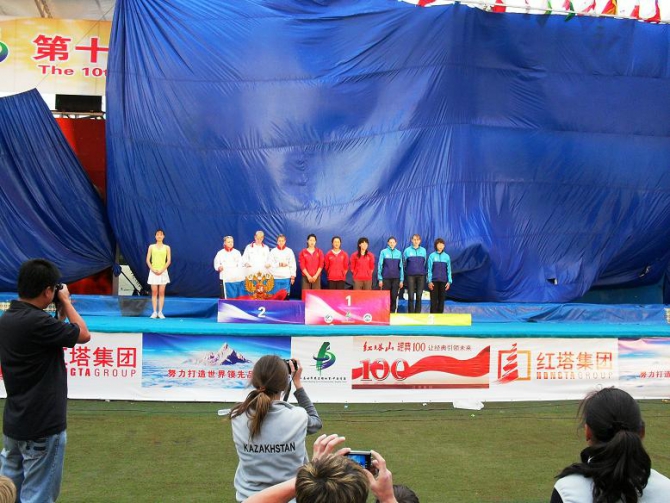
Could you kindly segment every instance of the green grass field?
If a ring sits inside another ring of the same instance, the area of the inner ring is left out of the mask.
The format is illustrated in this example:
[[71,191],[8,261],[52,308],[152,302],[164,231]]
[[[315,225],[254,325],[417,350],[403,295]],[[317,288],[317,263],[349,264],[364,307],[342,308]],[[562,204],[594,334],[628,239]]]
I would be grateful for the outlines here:
[[[550,496],[555,475],[566,465],[576,460],[585,443],[576,418],[577,402],[490,403],[481,411],[454,410],[450,404],[357,404],[316,404],[324,424],[323,432],[347,436],[347,445],[355,449],[376,449],[385,456],[395,482],[413,487],[423,503],[460,502],[547,502]],[[228,419],[217,416],[218,408],[228,408],[231,404],[69,401],[68,446],[61,502],[234,502],[233,477],[237,461]],[[646,401],[641,404],[647,427],[646,445],[655,469],[670,474],[670,404],[659,401]],[[310,449],[315,436],[309,436]]]

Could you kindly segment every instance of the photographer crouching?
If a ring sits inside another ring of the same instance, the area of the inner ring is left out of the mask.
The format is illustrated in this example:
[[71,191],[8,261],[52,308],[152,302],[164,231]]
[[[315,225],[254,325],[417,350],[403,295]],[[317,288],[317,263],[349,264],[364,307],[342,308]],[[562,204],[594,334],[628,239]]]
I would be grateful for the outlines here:
[[[234,481],[237,501],[243,501],[258,492],[294,476],[299,467],[308,461],[305,443],[306,435],[317,432],[322,426],[321,419],[301,383],[302,367],[297,359],[284,360],[275,355],[265,355],[254,364],[251,382],[253,389],[242,403],[236,405],[231,412],[233,438],[239,459]],[[294,395],[298,401],[299,408],[287,403],[291,382],[295,387]]]
[[[0,360],[7,396],[3,419],[3,449],[0,455],[1,463],[0,474],[13,479],[21,503],[47,503],[56,501],[60,491],[66,443],[67,380],[63,348],[89,342],[90,335],[85,323],[72,304],[67,287],[59,283],[61,274],[54,264],[44,259],[33,259],[23,263],[19,271],[17,288],[19,299],[12,301],[9,308],[0,318]],[[43,310],[52,302],[56,304],[57,318],[51,316]]]

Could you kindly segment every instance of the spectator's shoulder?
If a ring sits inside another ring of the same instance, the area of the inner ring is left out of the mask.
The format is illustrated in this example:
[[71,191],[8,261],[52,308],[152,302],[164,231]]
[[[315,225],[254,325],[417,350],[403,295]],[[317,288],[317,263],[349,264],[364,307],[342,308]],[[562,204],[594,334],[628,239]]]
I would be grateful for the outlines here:
[[650,478],[649,476],[647,487],[645,491],[649,488],[653,488],[658,491],[662,491],[665,493],[670,493],[670,479],[664,475],[653,469],[651,469]]

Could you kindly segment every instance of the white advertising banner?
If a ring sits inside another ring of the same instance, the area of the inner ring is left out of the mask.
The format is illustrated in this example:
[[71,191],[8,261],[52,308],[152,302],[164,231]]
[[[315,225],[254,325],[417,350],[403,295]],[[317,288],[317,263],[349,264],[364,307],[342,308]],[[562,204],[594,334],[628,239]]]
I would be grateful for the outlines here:
[[[670,393],[670,338],[626,339],[535,338],[472,338],[429,336],[377,336],[287,337],[133,333],[121,334],[94,333],[89,344],[64,349],[71,398],[101,399],[236,402],[247,396],[254,363],[265,354],[277,354],[284,358],[299,358],[303,367],[303,384],[314,402],[450,402],[458,400],[496,401],[581,399],[587,393],[600,387],[620,386],[637,398],[667,398]],[[5,396],[4,386],[0,386],[0,395]]]
[[658,337],[659,338],[619,339],[619,365],[620,379],[619,386],[637,398],[670,398],[670,338]]
[[524,400],[581,399],[589,392],[601,387],[615,386],[619,384],[618,340],[613,339],[548,338],[550,339],[496,339],[492,340],[491,377],[491,395],[486,399],[491,400],[519,399]]
[[90,342],[84,345],[77,345],[73,348],[65,348],[65,359],[68,376],[68,394],[70,398],[95,399],[128,399],[137,398],[141,383],[142,355],[142,339],[141,334],[133,333],[120,333],[114,334],[94,333]]
[[[64,355],[68,378],[68,394],[69,398],[92,399],[141,399],[142,339],[142,333],[92,333],[92,338],[90,342],[84,345],[77,345],[73,348],[64,348]],[[6,393],[3,380],[0,389],[0,396],[6,397]]]
[[[294,338],[292,344],[293,353],[299,356],[305,367],[306,385],[312,398],[317,401],[346,402],[415,402],[467,400],[493,401],[524,400],[579,399],[596,387],[618,385],[617,339],[503,339],[396,336],[358,336],[323,338]],[[324,360],[331,364],[325,367]]]

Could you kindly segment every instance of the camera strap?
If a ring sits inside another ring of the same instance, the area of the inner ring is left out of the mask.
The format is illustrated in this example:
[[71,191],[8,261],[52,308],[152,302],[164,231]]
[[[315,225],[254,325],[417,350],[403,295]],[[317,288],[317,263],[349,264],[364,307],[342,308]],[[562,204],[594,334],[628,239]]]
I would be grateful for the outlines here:
[[291,374],[289,374],[288,382],[288,386],[285,392],[283,399],[283,401],[287,402],[290,396],[290,395],[292,384]]

